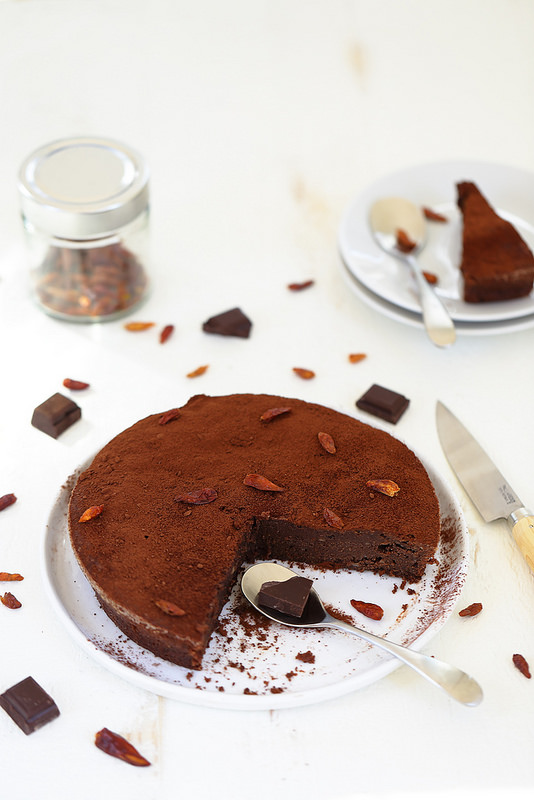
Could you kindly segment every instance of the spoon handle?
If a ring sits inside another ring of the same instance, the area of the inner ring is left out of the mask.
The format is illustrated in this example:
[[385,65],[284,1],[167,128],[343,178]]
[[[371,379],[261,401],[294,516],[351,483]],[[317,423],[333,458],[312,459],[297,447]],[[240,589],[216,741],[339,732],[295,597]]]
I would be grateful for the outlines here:
[[454,699],[468,706],[476,706],[482,701],[483,695],[481,687],[472,677],[458,668],[416,651],[381,638],[328,615],[327,619],[321,624],[330,627],[346,631],[380,647],[401,660],[431,682],[441,688]]
[[408,255],[404,257],[411,269],[417,284],[422,311],[424,325],[431,340],[438,346],[446,346],[454,343],[456,336],[454,324],[447,310],[436,293],[428,283],[419,264],[414,256]]

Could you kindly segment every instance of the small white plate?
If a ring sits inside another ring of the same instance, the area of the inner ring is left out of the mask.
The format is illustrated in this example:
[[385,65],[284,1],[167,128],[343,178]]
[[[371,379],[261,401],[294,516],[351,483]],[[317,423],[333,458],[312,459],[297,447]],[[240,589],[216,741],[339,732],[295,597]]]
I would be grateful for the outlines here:
[[[424,325],[421,314],[403,309],[399,306],[382,299],[359,282],[343,262],[342,267],[344,277],[351,290],[369,307],[389,318],[411,326],[423,329]],[[499,320],[492,322],[455,322],[455,328],[459,336],[474,336],[495,335],[507,333],[513,333],[534,327],[534,314],[508,320]]]
[[420,315],[420,307],[414,282],[408,267],[379,248],[372,235],[369,225],[369,211],[372,204],[381,197],[402,196],[420,206],[427,206],[447,216],[447,223],[427,222],[427,242],[418,259],[423,269],[438,275],[437,291],[455,321],[474,324],[495,323],[534,317],[534,292],[525,298],[499,303],[465,303],[462,298],[461,276],[458,267],[460,262],[462,221],[456,202],[456,182],[473,181],[500,215],[515,226],[530,248],[534,251],[534,174],[512,167],[481,162],[457,162],[453,161],[416,166],[384,177],[369,187],[350,204],[342,218],[338,238],[341,256],[349,272],[366,289],[377,297],[402,310]]
[[[81,648],[103,666],[132,684],[166,697],[207,707],[243,710],[273,709],[306,705],[342,695],[365,686],[392,672],[401,663],[388,654],[350,635],[331,630],[297,630],[272,623],[251,610],[237,586],[222,612],[220,628],[212,637],[201,671],[191,671],[161,659],[128,639],[106,616],[78,565],[71,547],[67,526],[68,503],[75,479],[86,464],[67,480],[51,510],[41,552],[43,577],[50,600],[59,617]],[[421,582],[401,588],[400,579],[342,570],[325,573],[307,568],[296,569],[315,581],[318,592],[326,603],[352,619],[355,624],[397,642],[419,649],[430,640],[450,616],[460,594],[466,576],[468,560],[468,534],[461,510],[450,489],[429,465],[425,464],[440,502],[443,534],[434,564],[429,564]],[[373,621],[357,614],[349,603],[352,598],[382,605],[385,613],[382,621]]]

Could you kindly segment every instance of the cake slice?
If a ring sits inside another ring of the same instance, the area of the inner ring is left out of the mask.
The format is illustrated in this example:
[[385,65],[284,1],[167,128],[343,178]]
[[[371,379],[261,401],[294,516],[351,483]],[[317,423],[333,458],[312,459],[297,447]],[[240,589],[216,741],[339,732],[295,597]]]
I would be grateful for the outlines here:
[[459,182],[457,186],[457,202],[463,216],[462,257],[460,267],[463,277],[463,300],[470,303],[505,301],[526,296],[532,291],[534,280],[534,256],[514,226],[499,216],[473,182]]

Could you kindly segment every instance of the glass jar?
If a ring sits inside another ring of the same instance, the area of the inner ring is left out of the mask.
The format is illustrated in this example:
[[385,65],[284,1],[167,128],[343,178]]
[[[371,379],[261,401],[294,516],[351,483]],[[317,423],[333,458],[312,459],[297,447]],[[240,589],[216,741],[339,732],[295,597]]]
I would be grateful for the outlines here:
[[92,322],[114,319],[129,312],[145,298],[148,288],[147,266],[148,262],[149,178],[147,165],[139,154],[122,143],[107,139],[85,137],[55,141],[36,150],[22,164],[19,174],[19,189],[23,222],[28,246],[33,293],[42,309],[55,317],[69,321]]

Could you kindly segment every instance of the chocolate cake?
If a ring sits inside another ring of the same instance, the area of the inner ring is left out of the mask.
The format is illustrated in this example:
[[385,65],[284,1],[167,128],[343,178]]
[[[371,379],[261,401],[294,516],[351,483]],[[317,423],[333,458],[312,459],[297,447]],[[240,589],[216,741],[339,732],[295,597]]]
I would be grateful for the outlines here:
[[350,568],[392,575],[413,583],[420,579],[439,542],[440,528],[439,504],[425,468],[411,450],[389,434],[340,413],[315,404],[275,396],[242,394],[218,397],[193,396],[183,408],[148,416],[117,436],[97,454],[90,466],[80,475],[70,498],[69,527],[73,549],[106,614],[133,640],[165,659],[190,668],[199,668],[212,631],[243,562],[259,559],[275,559],[330,568]]
[[457,186],[458,197],[457,202],[463,216],[462,257],[460,267],[463,277],[463,297],[466,302],[473,303],[503,301],[527,296],[532,290],[534,282],[534,257],[529,248],[513,225],[499,216],[473,182],[459,182]]

